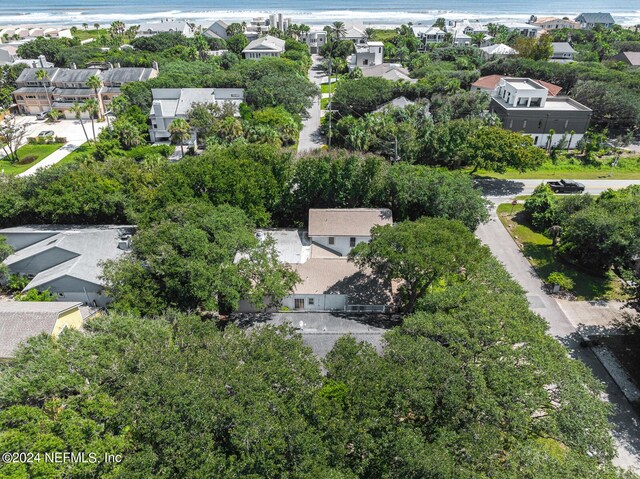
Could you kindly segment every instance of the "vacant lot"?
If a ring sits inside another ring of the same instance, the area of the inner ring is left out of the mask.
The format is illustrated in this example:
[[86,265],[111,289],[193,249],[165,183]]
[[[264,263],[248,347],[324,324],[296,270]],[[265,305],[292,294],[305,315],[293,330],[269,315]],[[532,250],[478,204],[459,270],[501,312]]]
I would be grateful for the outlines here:
[[574,265],[554,256],[551,239],[544,235],[533,231],[525,217],[523,211],[524,206],[520,204],[513,206],[509,204],[500,204],[497,210],[500,220],[507,229],[535,270],[542,279],[546,279],[550,273],[557,271],[561,272],[572,279],[576,283],[572,293],[580,300],[611,299],[624,299],[621,281],[612,273],[605,277],[595,276]]

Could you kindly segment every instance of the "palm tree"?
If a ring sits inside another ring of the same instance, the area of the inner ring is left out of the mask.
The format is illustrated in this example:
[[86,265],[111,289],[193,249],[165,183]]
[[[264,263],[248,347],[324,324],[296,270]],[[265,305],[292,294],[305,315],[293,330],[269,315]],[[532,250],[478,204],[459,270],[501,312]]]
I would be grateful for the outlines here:
[[48,113],[49,118],[55,123],[60,118],[61,114],[61,113],[59,110],[51,109]]
[[486,25],[488,33],[493,37],[494,37],[498,34],[499,30],[499,26],[497,24],[493,23],[489,23]]
[[86,138],[89,142],[89,138],[82,118],[82,114],[85,110],[83,106],[76,101],[70,109],[71,112],[75,114],[75,118],[79,120]]
[[550,129],[549,132],[548,140],[546,149],[548,152],[551,148],[552,143],[553,141],[553,137],[555,134],[556,133],[554,129]]
[[88,24],[87,23],[83,23],[82,25],[84,29],[85,30],[89,29],[88,28]]
[[335,21],[329,28],[330,32],[330,36],[333,36],[334,41],[338,41],[346,36],[347,30],[345,26],[344,22],[339,21]]
[[367,37],[367,40],[370,40],[373,36],[375,32],[375,29],[370,27],[369,27],[365,29],[365,33]]
[[[103,84],[102,80],[95,74],[87,79],[86,83],[87,87],[94,90],[95,95],[98,105],[101,117],[104,111],[104,107],[99,91],[102,88]],[[107,123],[109,123],[108,116],[107,118]]]
[[572,141],[575,134],[575,131],[573,130],[570,131],[570,136],[569,141],[567,146],[567,150],[568,152],[571,147]]
[[97,30],[101,29],[100,28],[100,24],[99,23],[95,23],[94,25],[94,29]]
[[472,44],[477,46],[480,47],[486,36],[485,33],[481,32],[478,32],[471,34]]
[[181,148],[181,153],[184,158],[184,142],[189,140],[190,136],[190,129],[189,125],[186,120],[181,118],[177,118],[172,121],[168,128],[172,141],[180,144]]
[[49,96],[45,82],[49,77],[47,71],[43,69],[39,69],[36,73],[36,78],[43,83],[42,84],[42,85],[45,92],[45,95],[47,99],[49,107],[49,111],[51,111],[52,107],[51,100]]
[[100,112],[100,108],[98,102],[94,98],[90,98],[85,100],[83,104],[83,109],[89,114],[91,121],[93,137],[94,141],[96,140],[95,128],[94,119],[98,116]]

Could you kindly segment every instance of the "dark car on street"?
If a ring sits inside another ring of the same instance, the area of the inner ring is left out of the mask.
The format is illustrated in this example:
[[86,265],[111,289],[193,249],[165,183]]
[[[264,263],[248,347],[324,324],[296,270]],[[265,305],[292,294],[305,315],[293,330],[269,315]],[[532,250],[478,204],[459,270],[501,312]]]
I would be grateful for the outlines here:
[[568,180],[562,179],[558,181],[550,181],[547,183],[554,193],[582,193],[585,189],[585,185],[573,180]]

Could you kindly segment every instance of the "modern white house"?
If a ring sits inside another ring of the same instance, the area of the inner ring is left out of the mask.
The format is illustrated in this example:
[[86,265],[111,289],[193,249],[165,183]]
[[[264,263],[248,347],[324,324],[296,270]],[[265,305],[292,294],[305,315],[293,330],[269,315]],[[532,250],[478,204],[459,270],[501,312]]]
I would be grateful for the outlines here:
[[582,13],[575,18],[575,21],[579,23],[582,29],[591,29],[597,26],[601,26],[605,28],[610,28],[615,25],[615,21],[611,14],[606,12],[598,12],[596,13]]
[[193,37],[196,31],[196,27],[186,21],[178,20],[175,21],[166,19],[160,22],[150,23],[145,23],[140,25],[136,37],[146,37],[155,35],[159,33],[179,33],[189,38]]
[[280,57],[285,50],[285,40],[269,35],[265,35],[254,40],[245,47],[242,52],[245,58],[245,59],[256,60],[266,57]]
[[564,148],[574,148],[586,132],[592,115],[592,110],[578,102],[567,97],[550,97],[547,89],[538,82],[528,78],[502,78],[492,95],[489,111],[497,115],[501,120],[504,128],[530,135],[534,140],[535,145],[541,147],[556,146],[564,142]]
[[383,42],[372,41],[362,45],[357,45],[355,48],[355,53],[348,58],[349,68],[351,70],[358,68],[380,65],[383,63],[384,55],[384,46]]
[[[238,88],[164,88],[160,89],[152,89],[153,100],[149,115],[151,125],[149,130],[151,143],[169,141],[171,137],[169,130],[170,123],[178,118],[187,119],[189,112],[196,103],[207,104],[215,103],[222,107],[226,104],[231,104],[235,109],[237,116],[239,106],[244,100],[244,89]],[[195,144],[197,139],[194,131],[190,139],[190,144]]]
[[327,43],[327,32],[316,27],[311,27],[310,32],[303,32],[299,40],[304,42],[308,45],[310,53],[320,53],[320,49]]
[[[347,255],[356,245],[371,240],[371,229],[377,225],[392,225],[392,215],[389,209],[373,209],[357,208],[353,209],[309,209],[309,231],[295,230],[258,230],[256,236],[262,240],[268,236],[274,240],[279,260],[289,265],[302,279],[294,288],[291,294],[283,299],[281,307],[299,311],[385,311],[392,300],[392,289],[390,279],[381,280],[371,275],[369,271],[362,271],[352,262],[348,261]],[[255,307],[242,300],[239,311],[244,312],[255,311]],[[243,255],[236,255],[236,261],[242,260]]]
[[553,51],[551,56],[551,60],[563,62],[569,62],[574,60],[574,56],[576,52],[568,42],[552,42],[551,44]]
[[53,293],[58,301],[73,301],[95,306],[104,307],[110,300],[103,293],[102,272],[101,261],[116,259],[129,249],[131,235],[135,232],[132,226],[75,226],[53,225],[33,225],[2,229],[0,233],[15,252],[3,261],[12,273],[26,276],[30,281],[24,289],[25,292],[32,289],[47,290]]

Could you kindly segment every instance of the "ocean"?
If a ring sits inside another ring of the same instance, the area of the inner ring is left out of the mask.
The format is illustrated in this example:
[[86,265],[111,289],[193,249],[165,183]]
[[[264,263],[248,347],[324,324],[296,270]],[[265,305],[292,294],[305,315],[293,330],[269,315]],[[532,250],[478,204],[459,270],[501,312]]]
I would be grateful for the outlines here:
[[404,0],[395,2],[380,0],[249,0],[226,0],[220,1],[200,0],[30,0],[25,3],[0,0],[0,25],[35,24],[64,25],[100,24],[105,25],[117,20],[130,24],[158,21],[165,18],[189,20],[199,24],[206,24],[222,18],[227,22],[248,20],[271,13],[282,13],[292,18],[293,22],[314,25],[325,25],[333,21],[355,22],[375,26],[390,26],[410,22],[430,22],[439,16],[455,20],[508,21],[526,21],[532,13],[538,16],[567,16],[572,18],[581,12],[611,12],[618,23],[625,25],[640,25],[640,0],[566,0],[559,2],[550,2],[546,0],[454,0],[446,2],[435,0]]

